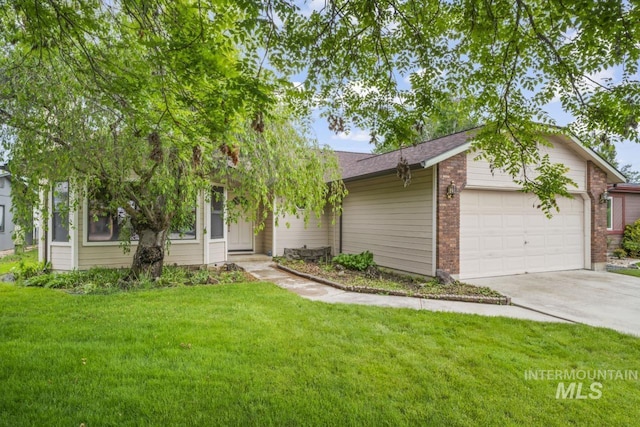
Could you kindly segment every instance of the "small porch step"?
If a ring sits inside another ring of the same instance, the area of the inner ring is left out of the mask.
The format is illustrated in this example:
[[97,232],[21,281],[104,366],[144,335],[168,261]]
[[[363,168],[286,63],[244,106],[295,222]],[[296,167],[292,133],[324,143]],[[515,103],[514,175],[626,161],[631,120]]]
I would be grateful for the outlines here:
[[247,262],[251,262],[262,261],[266,262],[272,260],[272,257],[264,254],[228,254],[227,261],[228,263]]

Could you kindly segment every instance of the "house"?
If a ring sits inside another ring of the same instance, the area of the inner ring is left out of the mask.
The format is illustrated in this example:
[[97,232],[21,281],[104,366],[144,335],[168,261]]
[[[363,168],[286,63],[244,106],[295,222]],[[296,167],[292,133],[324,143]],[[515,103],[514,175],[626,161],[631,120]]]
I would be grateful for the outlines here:
[[[307,224],[295,217],[277,219],[270,215],[263,230],[255,234],[253,224],[245,221],[226,224],[223,202],[204,203],[204,196],[198,202],[194,229],[181,235],[173,234],[166,263],[210,265],[225,262],[238,253],[282,255],[284,248],[331,246],[334,253],[357,253],[370,250],[379,265],[406,272],[432,276],[440,269],[459,279],[523,273],[575,269],[604,269],[606,261],[607,185],[624,183],[624,177],[594,152],[573,139],[557,135],[547,136],[553,147],[540,147],[552,160],[569,167],[569,177],[578,184],[570,198],[558,199],[560,210],[549,220],[537,206],[538,202],[534,195],[520,192],[517,184],[507,175],[491,169],[487,162],[475,159],[477,154],[470,151],[472,132],[460,132],[414,146],[379,155],[347,152],[337,152],[342,170],[342,176],[349,193],[343,201],[342,215],[334,217],[328,209],[322,217]],[[47,238],[41,241],[41,254],[46,253],[55,270],[85,269],[95,265],[116,267],[130,265],[132,254],[123,254],[111,225],[90,214],[87,201],[70,216],[74,227],[56,232],[55,213]],[[401,155],[411,170],[411,183],[405,187],[395,173]],[[230,188],[213,187],[229,203],[235,198]]]
[[[343,167],[343,177],[349,193],[344,202],[337,241],[341,252],[353,253],[370,250],[378,264],[400,270],[432,276],[440,269],[459,279],[573,269],[604,269],[606,261],[606,184],[624,183],[624,177],[594,152],[571,138],[555,135],[547,136],[553,147],[539,147],[555,163],[562,163],[569,168],[568,175],[578,186],[571,190],[573,198],[558,199],[560,211],[548,220],[539,208],[536,196],[518,191],[519,187],[507,174],[492,170],[485,160],[476,160],[477,153],[470,151],[470,132],[461,132],[404,149],[380,155],[356,155],[352,153],[338,153]],[[406,159],[412,174],[411,184],[404,188],[396,173],[396,166],[400,156]]]
[[[209,203],[202,193],[196,202],[193,227],[189,230],[169,233],[168,238],[170,245],[165,254],[165,265],[216,265],[230,261],[236,255],[261,254],[270,255],[282,255],[285,247],[301,247],[305,245],[326,245],[330,219],[328,214],[319,219],[313,218],[306,225],[302,215],[276,219],[272,213],[267,218],[265,228],[257,233],[254,223],[242,219],[229,223],[225,220],[224,201],[232,204],[236,197],[232,190],[219,185],[213,185],[211,191],[223,196],[218,198],[212,196]],[[106,214],[97,209],[91,200],[83,200],[67,214],[62,214],[65,210],[62,205],[68,206],[71,195],[68,183],[63,182],[56,185],[56,191],[48,194],[52,213],[48,221],[47,231],[39,242],[39,261],[50,261],[53,271],[85,270],[95,266],[120,268],[130,266],[137,241],[132,241],[131,253],[124,253],[120,241],[120,226],[124,211],[113,214]]]
[[12,236],[14,229],[11,208],[11,176],[9,172],[3,169],[0,169],[0,250],[12,249],[14,246]]
[[623,234],[626,225],[631,224],[640,218],[640,184],[621,184],[619,183],[608,186],[607,213],[607,234],[608,248],[610,251],[620,247]]

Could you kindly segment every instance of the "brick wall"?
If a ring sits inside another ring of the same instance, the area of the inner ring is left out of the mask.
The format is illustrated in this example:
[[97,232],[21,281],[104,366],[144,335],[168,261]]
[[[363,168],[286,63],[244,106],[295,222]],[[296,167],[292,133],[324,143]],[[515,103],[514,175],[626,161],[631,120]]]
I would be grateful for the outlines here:
[[444,271],[455,277],[460,274],[460,193],[451,198],[447,198],[447,188],[453,181],[459,192],[466,186],[467,153],[461,153],[438,164],[437,201],[437,238],[436,268]]
[[606,263],[607,241],[607,207],[606,203],[600,203],[600,196],[607,188],[607,174],[592,162],[588,160],[587,165],[587,190],[590,198],[591,212],[591,268],[597,270],[603,269]]

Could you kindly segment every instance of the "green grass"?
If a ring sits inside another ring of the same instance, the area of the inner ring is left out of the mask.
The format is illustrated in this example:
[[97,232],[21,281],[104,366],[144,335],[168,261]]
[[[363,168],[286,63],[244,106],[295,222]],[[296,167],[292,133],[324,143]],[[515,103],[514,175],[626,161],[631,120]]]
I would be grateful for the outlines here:
[[614,270],[610,270],[615,273],[627,275],[631,276],[640,277],[640,269],[618,269]]
[[183,287],[105,295],[73,295],[57,290],[0,284],[0,426],[86,426],[244,425],[635,425],[640,405],[640,384],[636,381],[604,380],[601,400],[555,399],[558,381],[525,380],[524,372],[531,369],[585,369],[640,370],[640,340],[613,331],[578,325],[540,323],[510,319],[350,305],[334,305],[309,301],[268,283]]
[[37,260],[38,256],[37,249],[31,249],[33,250],[26,251],[20,254],[9,255],[2,258],[0,258],[0,275],[6,274],[10,272],[13,268],[17,268],[20,264],[21,260],[25,264],[29,265],[33,265],[37,264]]

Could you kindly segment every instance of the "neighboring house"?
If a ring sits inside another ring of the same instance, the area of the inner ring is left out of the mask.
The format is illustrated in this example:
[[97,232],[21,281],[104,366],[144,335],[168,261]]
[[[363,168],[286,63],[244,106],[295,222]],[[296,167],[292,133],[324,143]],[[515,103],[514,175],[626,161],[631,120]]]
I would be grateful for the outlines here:
[[620,247],[621,242],[624,231],[626,225],[631,224],[640,218],[640,184],[614,184],[609,186],[608,191],[609,196],[607,202],[607,223],[608,249],[612,250]]
[[[498,171],[492,172],[487,162],[473,159],[478,155],[470,151],[470,132],[461,132],[400,150],[380,155],[338,152],[344,182],[349,192],[343,202],[343,214],[335,218],[328,212],[320,219],[306,225],[298,218],[276,219],[270,216],[264,229],[255,235],[252,223],[224,224],[222,203],[199,203],[194,233],[186,233],[181,240],[175,235],[165,262],[183,264],[214,264],[224,262],[235,253],[256,253],[282,255],[284,248],[331,246],[334,253],[357,253],[370,250],[379,265],[402,271],[433,276],[438,268],[460,279],[488,276],[573,269],[604,269],[606,261],[607,184],[624,183],[624,177],[594,152],[572,139],[559,136],[548,136],[554,148],[540,147],[554,162],[564,164],[570,169],[567,175],[577,183],[572,199],[558,199],[561,211],[548,220],[537,206],[536,196],[518,191],[519,187],[509,176]],[[86,224],[96,219],[88,214],[86,200],[84,205],[70,216],[76,227],[58,232],[51,226],[46,244],[41,245],[41,254],[46,250],[55,270],[84,269],[95,265],[112,266],[129,266],[132,254],[124,255],[107,224]],[[411,184],[405,187],[395,172],[400,156],[406,159],[411,169]],[[231,191],[215,186],[213,191],[222,191],[228,201],[233,199]],[[61,242],[56,236],[70,237]]]
[[14,243],[12,238],[12,234],[14,230],[12,213],[11,212],[11,177],[10,173],[3,169],[0,169],[0,250],[14,249]]

